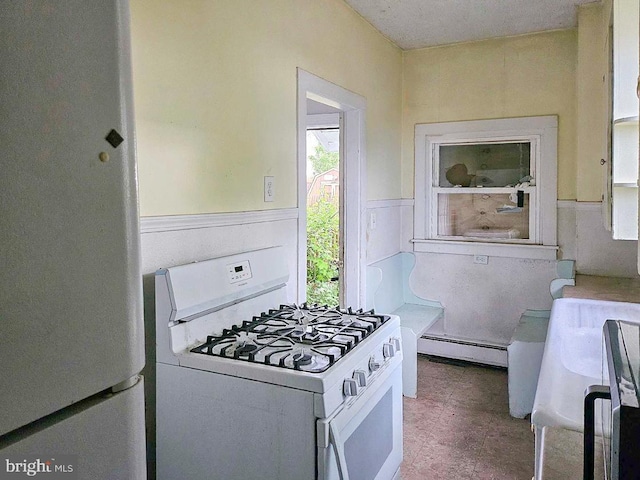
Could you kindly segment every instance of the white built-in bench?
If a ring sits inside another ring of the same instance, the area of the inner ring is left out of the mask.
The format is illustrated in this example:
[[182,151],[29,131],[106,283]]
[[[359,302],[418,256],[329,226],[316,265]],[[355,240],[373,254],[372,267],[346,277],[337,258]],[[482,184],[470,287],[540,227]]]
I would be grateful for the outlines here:
[[543,354],[550,314],[550,310],[527,310],[522,315],[507,348],[508,364],[508,387],[510,415],[517,418],[522,418],[531,413],[533,405]]
[[409,284],[409,278],[415,265],[415,258],[413,254],[408,252],[402,252],[367,266],[367,308],[372,308],[378,313],[395,315],[400,316],[403,352],[403,395],[414,398],[417,394],[417,339],[421,337],[423,333],[444,315],[444,309],[440,303],[420,298],[411,291]]
[[[510,415],[517,418],[523,418],[532,412],[548,327],[550,314],[550,310],[527,310],[522,314],[507,348],[508,364],[508,386]],[[575,262],[571,260],[563,260],[557,262],[557,273],[559,278],[554,279],[550,284],[550,293],[554,300],[562,296],[562,288],[567,285],[575,285]]]

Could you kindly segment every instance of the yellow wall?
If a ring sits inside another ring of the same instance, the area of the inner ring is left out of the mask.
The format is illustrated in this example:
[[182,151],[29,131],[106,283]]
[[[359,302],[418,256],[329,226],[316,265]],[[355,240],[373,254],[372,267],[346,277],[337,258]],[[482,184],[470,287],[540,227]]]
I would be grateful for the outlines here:
[[[170,1],[132,0],[133,60],[141,210],[142,216],[225,212],[296,206],[296,67],[300,67],[368,98],[367,124],[368,199],[413,198],[413,137],[415,124],[437,122],[557,114],[559,118],[558,198],[597,201],[601,199],[603,170],[599,162],[606,153],[606,99],[601,77],[606,70],[606,35],[611,1],[579,7],[579,29],[550,32],[401,52],[340,0],[174,0]],[[276,176],[276,203],[263,203],[262,184],[264,175]]]
[[402,171],[402,196],[413,198],[414,172],[414,124],[441,122],[557,114],[559,119],[558,160],[558,199],[576,199],[576,88],[577,34],[576,29],[550,32],[415,50],[404,52]]
[[577,82],[577,201],[600,201],[602,197],[603,185],[606,167],[600,166],[600,160],[607,157],[607,128],[608,116],[606,84],[603,80],[607,70],[608,61],[607,48],[608,19],[602,18],[605,10],[601,2],[583,6],[578,9],[578,55]]
[[[151,0],[131,0],[132,40],[141,216],[227,212],[296,206],[296,66],[366,97],[368,199],[400,198],[401,190],[400,172],[402,60],[401,52],[340,0],[174,0],[159,2]],[[276,202],[263,203],[263,178],[266,174],[276,176]]]

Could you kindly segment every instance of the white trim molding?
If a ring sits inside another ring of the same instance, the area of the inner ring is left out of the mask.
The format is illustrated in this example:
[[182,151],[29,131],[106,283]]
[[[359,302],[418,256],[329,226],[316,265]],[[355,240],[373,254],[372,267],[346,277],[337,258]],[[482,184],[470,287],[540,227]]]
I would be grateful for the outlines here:
[[289,208],[287,209],[281,209],[261,210],[226,213],[217,213],[189,215],[153,216],[140,218],[140,234],[185,230],[219,227],[289,220],[298,220],[298,208]]
[[[416,124],[415,129],[415,170],[414,247],[415,251],[435,251],[453,250],[449,253],[468,254],[470,242],[438,237],[438,180],[437,147],[442,144],[497,142],[513,140],[528,140],[532,145],[531,174],[535,176],[535,186],[528,186],[531,204],[529,227],[529,238],[501,243],[476,242],[496,253],[500,248],[505,248],[505,255],[493,254],[497,256],[514,256],[513,252],[530,252],[521,258],[540,258],[536,251],[553,252],[554,257],[557,246],[557,116],[526,117],[428,124]],[[499,189],[488,187],[481,190],[475,187],[449,191],[458,193],[505,192]],[[450,243],[452,247],[445,247],[443,243]],[[549,254],[545,253],[542,258],[547,258]]]
[[527,259],[550,260],[556,260],[559,247],[555,246],[535,245],[475,242],[434,240],[413,239],[414,252],[439,253],[466,255],[482,255],[498,257]]
[[366,291],[366,110],[367,101],[364,97],[341,87],[306,71],[298,67],[297,71],[298,181],[298,299],[299,303],[306,299],[307,260],[306,255],[307,242],[306,195],[306,153],[307,103],[308,99],[330,106],[340,111],[341,161],[341,213],[343,261],[342,277],[344,297],[341,303],[357,308],[364,307]]
[[307,114],[307,127],[320,128],[332,128],[339,127],[340,121],[340,113],[330,113],[328,114]]
[[588,210],[600,210],[602,207],[602,202],[596,201],[583,202],[575,200],[557,200],[557,208],[560,209]]
[[414,199],[388,199],[386,200],[371,200],[367,201],[367,209],[382,208],[392,208],[403,207],[407,206],[412,208],[414,204]]

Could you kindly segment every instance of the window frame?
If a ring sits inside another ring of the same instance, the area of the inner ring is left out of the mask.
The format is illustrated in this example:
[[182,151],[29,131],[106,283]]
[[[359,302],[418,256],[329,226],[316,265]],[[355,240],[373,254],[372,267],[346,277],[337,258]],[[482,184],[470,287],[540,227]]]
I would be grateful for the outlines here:
[[[418,124],[415,128],[415,194],[413,251],[443,253],[474,254],[490,253],[495,256],[546,259],[557,259],[557,116],[540,116],[532,117],[425,124]],[[437,235],[438,217],[437,194],[448,190],[450,194],[469,193],[512,193],[513,187],[436,187],[439,171],[436,150],[440,145],[519,142],[531,142],[530,171],[537,185],[523,188],[530,196],[530,228],[529,239],[485,239],[463,238],[459,236],[441,236]]]

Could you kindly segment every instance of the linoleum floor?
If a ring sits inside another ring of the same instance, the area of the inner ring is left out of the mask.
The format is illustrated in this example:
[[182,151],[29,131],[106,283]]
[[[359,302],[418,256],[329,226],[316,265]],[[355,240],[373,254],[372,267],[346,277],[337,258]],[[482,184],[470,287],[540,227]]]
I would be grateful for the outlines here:
[[483,480],[531,480],[534,468],[534,436],[530,429],[529,420],[512,418],[509,414],[508,401],[507,374],[506,370],[459,363],[444,363],[433,361],[426,356],[418,355],[418,391],[416,399],[404,398],[404,458],[401,468],[402,480],[462,480],[466,479]]

